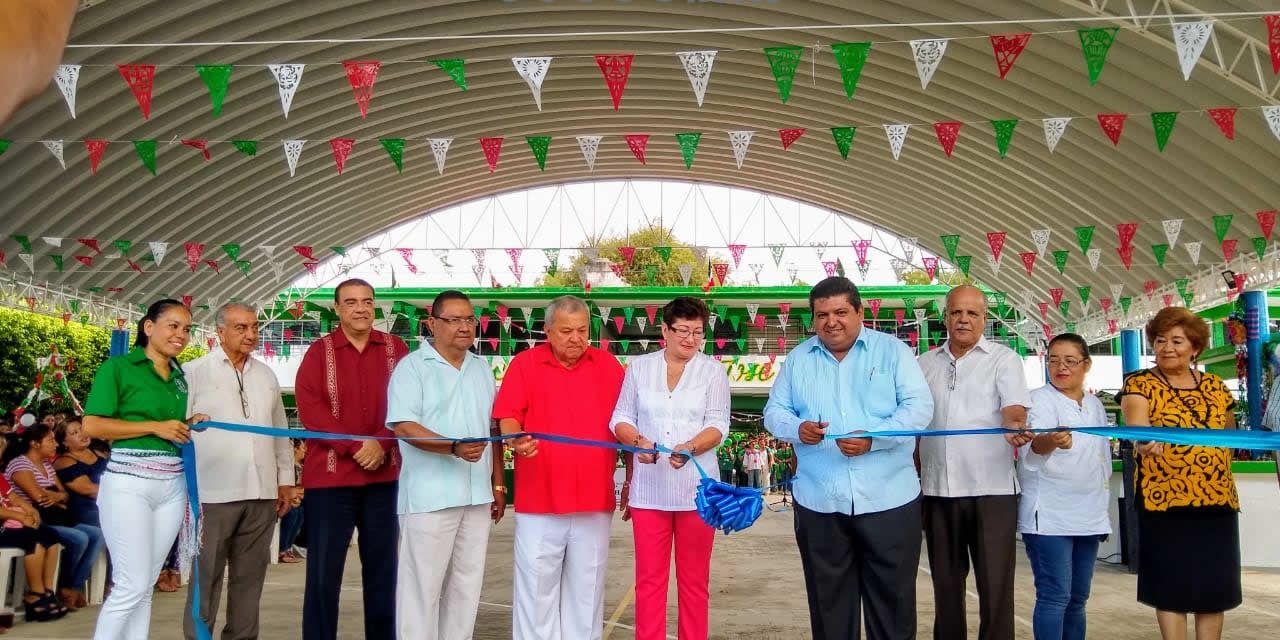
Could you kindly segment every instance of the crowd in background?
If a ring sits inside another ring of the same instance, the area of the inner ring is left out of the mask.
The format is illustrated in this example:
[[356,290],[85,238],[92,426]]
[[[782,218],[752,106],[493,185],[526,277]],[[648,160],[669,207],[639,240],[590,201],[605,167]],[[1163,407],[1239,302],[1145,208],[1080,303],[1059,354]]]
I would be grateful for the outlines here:
[[[0,439],[0,522],[0,547],[17,548],[24,552],[23,567],[27,587],[21,601],[27,621],[44,621],[58,619],[87,605],[85,587],[94,564],[104,545],[96,502],[99,481],[105,466],[106,443],[89,438],[85,433],[80,417],[63,413],[51,413],[27,425],[17,424]],[[13,625],[12,614],[0,618],[0,633]]]
[[[99,486],[112,447],[106,440],[91,438],[84,432],[82,416],[63,411],[50,411],[24,426],[20,416],[0,425],[0,548],[23,549],[22,576],[27,586],[22,601],[26,622],[55,621],[88,605],[87,589],[90,575],[100,554],[106,553],[97,502]],[[306,556],[303,511],[299,504],[280,519],[279,562],[292,564],[303,562]],[[163,592],[176,592],[183,586],[177,560],[177,542],[175,538],[154,588]],[[0,612],[0,635],[5,633],[15,624],[13,612]],[[306,449],[304,440],[293,440],[296,461],[299,466]],[[112,589],[109,579],[104,591]]]
[[717,455],[722,481],[741,487],[763,489],[766,494],[781,493],[789,488],[790,482],[796,471],[794,452],[791,444],[771,437],[766,433],[750,434],[735,432],[718,450]]

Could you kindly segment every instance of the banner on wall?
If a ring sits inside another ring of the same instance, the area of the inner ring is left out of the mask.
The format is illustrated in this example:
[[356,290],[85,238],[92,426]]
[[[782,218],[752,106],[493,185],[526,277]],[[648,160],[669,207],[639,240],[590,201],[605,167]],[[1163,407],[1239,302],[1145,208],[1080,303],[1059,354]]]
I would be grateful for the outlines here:
[[[786,355],[776,355],[772,359],[767,355],[746,355],[744,356],[724,356],[719,363],[725,370],[730,380],[731,388],[736,390],[747,389],[766,389],[770,388],[786,358]],[[501,384],[513,356],[493,355],[481,356],[488,362],[496,383]]]

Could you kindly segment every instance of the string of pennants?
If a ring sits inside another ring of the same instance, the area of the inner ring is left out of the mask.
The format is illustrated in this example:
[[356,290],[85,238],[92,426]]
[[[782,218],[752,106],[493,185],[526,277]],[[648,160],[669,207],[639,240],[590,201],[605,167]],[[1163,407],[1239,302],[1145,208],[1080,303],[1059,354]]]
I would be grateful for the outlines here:
[[[1029,236],[1036,250],[1019,252],[1017,257],[1029,277],[1038,261],[1050,254],[1059,274],[1064,274],[1072,251],[1065,249],[1049,251],[1052,229],[1032,229]],[[133,271],[143,273],[142,263],[149,262],[159,266],[170,250],[167,242],[146,242],[149,252],[135,260],[131,255],[135,242],[119,238],[110,244]],[[1164,269],[1171,249],[1179,244],[1185,218],[1170,218],[1160,222],[1165,242],[1150,244],[1151,254],[1159,268]],[[1223,261],[1230,262],[1239,250],[1239,239],[1228,237],[1235,214],[1212,215],[1212,224]],[[1136,221],[1116,224],[1117,244],[1116,253],[1126,271],[1132,268],[1139,225]],[[1270,248],[1278,211],[1271,208],[1254,213],[1260,235],[1248,238],[1250,245],[1259,258]],[[1102,250],[1092,246],[1097,227],[1090,225],[1073,228],[1077,247],[1095,273],[1102,261]],[[186,242],[182,246],[188,269],[193,272],[204,266],[220,272],[219,258],[206,253],[206,243]],[[971,273],[973,256],[958,252],[962,237],[958,234],[939,235],[947,260],[967,276]],[[620,278],[631,266],[639,249],[653,251],[665,263],[669,262],[674,246],[639,247],[625,246],[617,249],[624,260],[610,265]],[[409,272],[417,274],[416,251],[431,251],[438,260],[446,261],[450,250],[401,247],[385,252],[366,247],[372,258],[389,252],[400,256]],[[1000,274],[1008,236],[1006,231],[987,232],[988,263],[994,276]],[[97,238],[87,237],[74,240],[85,252],[71,257],[85,267],[92,267],[103,252],[103,243]],[[243,259],[244,246],[235,242],[218,245],[227,263],[248,276],[252,263]],[[15,234],[9,237],[20,246],[18,256],[33,274],[36,270],[34,245],[31,236]],[[870,263],[871,239],[851,240],[857,264],[864,278]],[[313,245],[292,245],[292,250],[313,275],[320,262]],[[810,244],[828,276],[843,270],[839,260],[824,260],[827,243]],[[512,273],[519,280],[523,275],[524,248],[512,247],[502,249],[510,260]],[[901,244],[906,261],[892,261],[897,275],[914,259],[918,240],[906,237]],[[1192,265],[1199,266],[1203,245],[1202,241],[1184,241],[1182,245]],[[561,248],[541,248],[549,273],[558,273]],[[488,249],[472,248],[476,278],[481,278],[487,266]],[[280,275],[285,265],[278,259],[276,244],[257,246]],[[941,268],[938,257],[920,255],[923,270],[931,281]],[[728,244],[734,270],[741,268],[747,244]],[[730,264],[713,260],[710,265],[720,285],[728,274]],[[787,245],[768,244],[775,267],[781,267]],[[62,250],[66,237],[41,237],[44,245]],[[58,273],[65,269],[65,256],[56,253],[48,256]],[[693,247],[697,264],[707,263],[707,247]],[[687,287],[694,266],[682,263],[679,267]],[[598,248],[573,248],[589,258],[599,257]],[[333,246],[328,248],[340,258],[349,258],[345,246]],[[8,267],[5,253],[0,250],[0,267]],[[748,264],[758,274],[763,268],[763,264]]]
[[[1185,81],[1189,79],[1214,31],[1214,20],[1172,24],[1177,61]],[[1076,30],[1090,84],[1096,85],[1120,30],[1119,26]],[[796,73],[807,47],[795,45],[765,47],[762,52],[772,72],[781,101],[786,104],[792,92]],[[851,100],[874,44],[870,42],[827,44],[837,64],[847,97]],[[637,54],[597,54],[593,58],[601,73],[614,109],[618,111]],[[342,63],[362,119],[366,118],[382,62],[374,60],[349,60]],[[135,98],[144,119],[150,115],[157,66],[152,64],[117,64],[117,70]],[[699,107],[703,104],[718,50],[700,50],[675,53],[686,73]],[[950,39],[919,39],[908,41],[922,88],[926,89],[944,59]],[[1001,80],[1006,78],[1034,35],[1030,32],[989,35],[996,70]],[[542,90],[555,57],[511,57],[512,68],[530,89],[536,107],[542,109]],[[195,70],[208,89],[214,117],[221,114],[235,65],[197,64]],[[282,111],[286,119],[294,97],[302,81],[306,63],[266,64],[277,84]],[[82,65],[61,64],[54,78],[74,119],[76,112],[76,94]],[[441,58],[427,61],[452,78],[459,90],[468,91],[465,58]],[[1280,14],[1263,16],[1274,74],[1280,74]],[[814,56],[825,46],[814,45]]]
[[[204,268],[220,273],[225,266],[232,266],[247,277],[254,263],[246,259],[246,248],[240,243],[226,243],[216,246],[205,243],[189,242],[181,244],[187,268],[191,273]],[[420,273],[417,252],[429,252],[447,268],[452,266],[448,261],[451,250],[398,247],[383,251],[367,246],[361,256],[343,246],[332,246],[328,249],[340,258],[337,270],[349,269],[358,260],[382,259],[386,256],[398,256],[412,275]],[[171,249],[169,242],[146,242],[144,251],[133,250],[144,245],[124,238],[110,242],[118,257],[124,260],[130,270],[142,274],[161,266]],[[711,272],[706,287],[723,286],[730,271],[730,263],[720,259],[708,260],[708,246],[690,247],[695,262],[675,265],[685,285],[689,286],[696,265],[705,265]],[[813,249],[826,275],[843,274],[843,262],[824,258],[830,246],[828,242],[813,242],[807,245],[766,244],[776,268],[782,268],[785,250],[798,248]],[[636,247],[623,245],[617,249],[623,260],[609,263],[613,273],[620,278],[632,268],[638,251],[651,251],[664,265],[670,263],[675,246]],[[70,257],[85,268],[94,268],[104,256],[104,242],[90,236],[74,239],[72,247],[82,252]],[[484,284],[487,271],[494,287],[499,286],[488,263],[489,249],[473,248],[468,250],[474,262],[472,269],[478,283]],[[15,234],[9,237],[19,245],[18,257],[33,275],[37,272],[35,244],[31,236]],[[69,238],[44,236],[38,239],[55,251],[47,255],[55,272],[63,273],[68,265],[62,251]],[[321,248],[310,245],[293,245],[291,249],[309,273],[316,277],[321,261],[316,254]],[[870,267],[871,239],[851,240],[859,272],[865,281]],[[510,271],[517,281],[523,280],[525,247],[501,248],[510,261]],[[277,245],[257,245],[278,278],[283,278],[285,265]],[[902,251],[907,260],[893,260],[894,271],[900,277],[916,254],[916,239],[908,238],[901,241]],[[538,248],[546,262],[546,273],[558,274],[562,248]],[[748,244],[727,244],[734,271],[741,269]],[[921,254],[923,268],[931,280],[941,269],[938,258]],[[599,258],[600,250],[593,247],[566,248],[590,259]],[[653,285],[657,275],[657,264],[644,266],[646,279]],[[750,263],[746,265],[758,277],[765,267],[764,263]],[[797,278],[799,270],[789,261],[786,268],[792,281]],[[0,249],[0,269],[8,267],[8,255]],[[583,269],[579,274],[586,287],[591,287],[587,275]]]
[[[1154,112],[1150,114],[1156,149],[1162,152],[1168,144],[1181,113],[1205,113],[1229,141],[1235,139],[1235,119],[1240,107],[1222,107],[1203,110]],[[257,156],[259,140],[218,140],[181,138],[180,143],[199,152],[206,162],[212,159],[211,145],[229,143],[244,156]],[[931,124],[945,157],[951,158],[965,122],[948,121]],[[1052,154],[1073,121],[1081,116],[1041,118],[1046,147]],[[1019,119],[988,120],[994,136],[999,157],[1005,158],[1009,150]],[[1130,113],[1102,113],[1095,117],[1107,139],[1118,147]],[[686,168],[691,169],[703,135],[699,130],[673,134]],[[726,131],[738,170],[742,168],[756,130]],[[129,140],[143,167],[153,175],[157,173],[157,140]],[[911,128],[913,124],[882,124],[893,158],[899,159]],[[342,175],[348,159],[359,139],[343,137],[328,140],[338,174]],[[485,137],[477,139],[491,174],[497,170],[506,137]],[[604,135],[578,135],[575,140],[588,169],[593,171]],[[378,138],[378,142],[398,171],[403,172],[405,151],[410,140],[405,138]],[[524,136],[525,141],[540,170],[545,171],[553,136]],[[836,149],[843,159],[848,158],[858,127],[841,126],[829,128]],[[108,146],[115,141],[104,139],[87,139],[82,141],[89,161],[91,173],[95,175]],[[294,176],[305,145],[309,139],[281,140],[281,144],[290,176]],[[438,174],[444,173],[448,153],[454,138],[424,138],[433,155]],[[645,165],[651,134],[629,134],[622,137],[637,161]],[[785,128],[776,130],[782,149],[788,150],[807,133],[807,128]],[[62,168],[66,169],[66,140],[39,140]],[[1280,105],[1258,107],[1273,134],[1280,140]],[[10,148],[14,140],[0,138],[0,156]]]
[[[88,298],[12,280],[0,281],[0,303],[13,298],[33,313],[39,309],[61,316],[65,325],[78,314],[80,323],[100,322],[109,327],[126,328],[134,316],[146,309],[146,303],[138,304],[136,314],[108,302],[117,299],[124,289],[91,287],[92,293],[103,297],[99,304],[91,294]],[[708,353],[713,353],[712,345],[723,351],[731,342],[742,355],[748,353],[746,329],[764,330],[774,323],[785,335],[769,337],[752,336],[756,353],[764,354],[776,341],[778,353],[785,352],[787,343],[798,343],[804,336],[787,339],[785,333],[791,328],[792,306],[789,301],[763,305],[753,302],[734,308],[708,300],[712,311],[707,324],[713,333],[719,324],[727,325],[737,337],[711,336],[706,345]],[[889,331],[897,331],[913,346],[941,343],[941,331],[925,332],[930,314],[937,315],[941,298],[907,296],[900,299],[902,306],[882,309],[883,299],[876,297],[864,299],[864,320],[870,327],[883,322]],[[268,323],[284,321],[281,325],[266,330],[262,347],[267,357],[290,356],[290,340],[317,337],[313,328],[289,326],[288,321],[321,320],[329,313],[307,302],[306,295],[287,290],[284,300],[267,300],[259,304],[263,318]],[[633,342],[646,352],[653,341],[661,348],[664,341],[645,338],[622,338],[626,326],[635,325],[641,332],[660,323],[660,308],[653,304],[617,307],[592,304],[592,326],[599,338],[592,341],[606,351],[616,344],[623,358]],[[482,339],[496,352],[501,343],[514,351],[520,341],[531,347],[539,341],[532,338],[518,339],[509,335],[513,322],[512,310],[517,308],[524,316],[526,331],[541,309],[532,307],[507,307],[492,299],[487,305],[473,308],[483,334],[491,324],[500,324],[507,335]],[[378,302],[378,317],[389,323],[399,316],[417,320],[431,314],[430,304],[423,309],[408,303]],[[795,315],[802,333],[812,332],[812,312],[802,308]],[[191,309],[210,310],[210,304],[200,303],[189,295],[182,295],[180,300]],[[1001,314],[1007,312],[1005,292],[995,291],[991,296]],[[612,327],[616,337],[612,339],[601,330],[607,326]],[[213,338],[208,338],[209,348],[213,348]]]
[[[734,343],[742,354],[748,352],[748,338],[755,342],[755,353],[764,353],[776,343],[778,352],[785,352],[787,342],[795,343],[805,338],[788,339],[785,335],[749,338],[746,332],[749,328],[762,331],[775,324],[784,334],[793,327],[791,302],[779,302],[766,306],[752,302],[739,309],[713,303],[707,323],[709,334],[705,347],[709,354]],[[642,334],[648,329],[659,327],[662,313],[656,304],[620,307],[592,305],[591,318],[593,331],[599,338],[591,340],[606,350],[616,344],[622,353],[628,353],[633,342],[643,351],[648,351],[652,343],[661,348],[665,347],[665,339],[624,338],[627,327],[635,326]],[[487,306],[480,305],[473,307],[481,336],[475,339],[476,347],[486,343],[495,351],[504,346],[513,350],[522,343],[531,348],[544,341],[531,336],[519,338],[512,335],[513,326],[529,331],[541,310],[531,306],[511,308],[494,301]],[[918,331],[905,330],[911,324],[924,329],[931,312],[936,318],[941,300],[911,298],[902,298],[902,307],[882,309],[884,299],[871,298],[864,300],[864,322],[871,326],[878,322],[903,328],[913,346],[918,344]],[[431,305],[421,308],[407,303],[380,302],[381,318],[388,323],[399,317],[419,320],[431,315]],[[801,308],[796,315],[802,334],[813,331],[813,314]],[[306,302],[298,299],[288,311],[295,320],[306,317]],[[285,328],[281,335],[284,341],[317,337]],[[483,337],[491,327],[500,325],[502,333],[496,337]],[[718,325],[723,335],[726,325],[736,337],[715,334]],[[612,327],[614,338],[605,334],[604,327]],[[517,308],[524,320],[520,322],[514,312]]]
[[[1165,242],[1150,245],[1155,264],[1164,269],[1169,252],[1180,241],[1185,218],[1163,219],[1161,226]],[[1239,250],[1239,240],[1227,237],[1236,214],[1219,214],[1211,217],[1216,239],[1224,261],[1230,262]],[[1249,238],[1253,249],[1260,259],[1270,247],[1277,217],[1277,209],[1257,211],[1254,215],[1261,235]],[[1134,243],[1139,227],[1138,222],[1124,222],[1115,225],[1117,236],[1117,254],[1126,271],[1132,268],[1135,247]],[[1037,260],[1045,257],[1052,233],[1051,229],[1034,229],[1029,233],[1036,250],[1017,253],[1020,261],[1028,275],[1032,274]],[[1092,247],[1096,225],[1074,227],[1074,235],[1080,254],[1086,257],[1092,270],[1097,271],[1102,255],[1101,249]],[[1008,236],[1006,231],[987,232],[985,240],[990,253],[989,260],[994,272],[998,273]],[[949,260],[954,264],[963,263],[968,256],[957,255],[961,238],[957,233],[939,236]],[[1188,257],[1193,265],[1199,265],[1203,244],[1199,241],[1187,241],[1182,243]],[[1064,273],[1071,254],[1069,250],[1061,249],[1050,252],[1060,274]]]
[[[1095,299],[1108,323],[1108,333],[1115,333],[1120,319],[1109,317],[1114,307],[1127,317],[1134,297],[1125,295],[1123,283],[1111,283],[1108,297],[1093,296],[1093,287],[1082,285],[1075,287],[1079,302],[1078,314],[1087,315],[1090,300]],[[1067,249],[1048,251],[1052,230],[1035,228],[1029,233],[1036,250],[1017,253],[1028,278],[1032,275],[1037,261],[1050,253],[1059,274],[1064,276],[1072,251]],[[1038,309],[1046,336],[1053,336],[1048,314],[1054,309],[1064,319],[1070,318],[1072,302],[1065,298],[1065,287],[1050,287],[1048,291],[1050,301],[1038,300],[1029,292],[1022,292],[1027,306]],[[1223,263],[1230,263],[1241,255],[1238,238],[1228,238],[1236,215],[1232,214],[1212,215],[1212,223]],[[1169,253],[1180,242],[1185,219],[1163,219],[1160,226],[1165,242],[1150,245],[1152,257],[1159,268],[1165,269]],[[1255,256],[1260,261],[1272,250],[1277,210],[1262,210],[1254,214],[1260,235],[1248,238]],[[1117,244],[1116,252],[1126,271],[1132,267],[1139,225],[1136,221],[1116,224]],[[1087,258],[1091,270],[1096,272],[1102,255],[1101,249],[1092,246],[1097,228],[1091,225],[1073,228],[1074,238],[1080,254]],[[1187,306],[1192,306],[1197,291],[1189,276],[1175,279],[1173,291],[1161,295],[1164,306],[1172,306],[1179,299]],[[994,275],[999,273],[1008,234],[1002,230],[986,233],[986,243],[990,253],[987,259]],[[951,234],[939,236],[949,259],[967,272],[972,256],[958,255],[961,235]],[[1182,245],[1191,264],[1199,267],[1203,245],[1202,241],[1183,241]],[[1235,272],[1235,280],[1226,290],[1228,301],[1244,289],[1248,274]],[[1146,280],[1142,286],[1146,301],[1151,302],[1162,284],[1156,280]],[[1067,322],[1069,332],[1075,323]]]

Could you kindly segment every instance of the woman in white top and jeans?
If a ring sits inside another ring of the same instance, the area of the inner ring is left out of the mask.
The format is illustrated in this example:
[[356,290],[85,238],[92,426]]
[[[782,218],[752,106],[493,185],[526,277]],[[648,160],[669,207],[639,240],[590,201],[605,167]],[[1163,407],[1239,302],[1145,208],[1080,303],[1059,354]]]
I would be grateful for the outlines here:
[[[1085,611],[1100,539],[1111,532],[1108,508],[1111,450],[1108,438],[1064,431],[1042,434],[1020,448],[1018,475],[1022,490],[1019,507],[1018,531],[1023,538],[1034,576],[1036,595],[1032,626],[1036,640],[1083,640],[1086,636]],[[1027,422],[1031,428],[1106,426],[1105,410],[1097,397],[1085,391],[1084,382],[1091,365],[1085,341],[1079,335],[1061,333],[1049,343],[1048,368],[1050,383],[1031,392],[1032,405]]]
[[[661,330],[667,345],[660,351],[631,359],[611,422],[618,442],[653,449],[655,442],[676,451],[689,451],[709,476],[719,479],[715,450],[729,430],[730,386],[724,369],[710,357],[701,353],[709,310],[698,298],[678,297],[664,306]],[[637,455],[628,494],[635,546],[637,640],[666,638],[666,607],[673,540],[675,548],[678,598],[678,637],[682,640],[706,640],[708,633],[710,560],[715,531],[701,520],[695,508],[695,493],[701,477],[686,456]]]

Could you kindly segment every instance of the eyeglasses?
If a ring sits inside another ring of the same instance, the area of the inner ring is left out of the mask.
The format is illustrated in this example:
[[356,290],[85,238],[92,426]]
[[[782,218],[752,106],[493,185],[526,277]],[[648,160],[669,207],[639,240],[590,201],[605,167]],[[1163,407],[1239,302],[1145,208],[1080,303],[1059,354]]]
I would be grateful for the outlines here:
[[705,337],[705,332],[701,329],[694,329],[692,330],[686,327],[674,327],[670,325],[667,325],[667,329],[679,338],[684,339],[691,337],[700,340]]
[[1071,357],[1063,358],[1050,357],[1047,362],[1050,368],[1056,368],[1064,364],[1069,369],[1074,369],[1084,363],[1085,359]]
[[479,322],[474,316],[458,317],[451,317],[435,316],[433,315],[432,317],[447,324],[448,326],[455,327],[475,326]]
[[250,418],[249,403],[245,389],[243,376],[239,370],[233,367],[233,370],[236,376],[238,385],[243,417],[246,419]]
[[957,378],[957,363],[954,359],[950,361],[950,375],[949,390],[956,390]]

